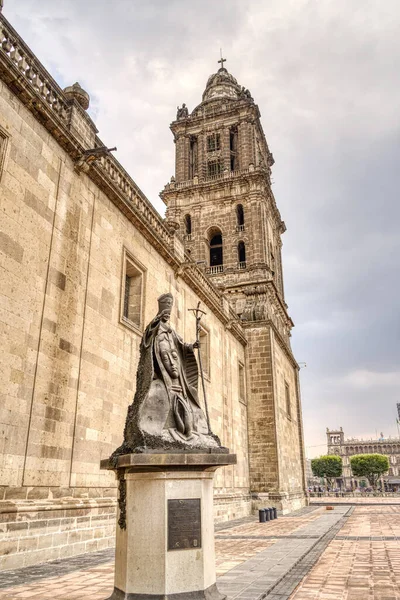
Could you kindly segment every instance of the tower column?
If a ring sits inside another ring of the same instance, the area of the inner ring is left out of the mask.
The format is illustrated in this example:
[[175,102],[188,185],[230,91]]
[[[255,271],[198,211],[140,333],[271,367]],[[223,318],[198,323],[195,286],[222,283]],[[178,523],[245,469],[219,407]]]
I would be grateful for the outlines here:
[[175,177],[177,182],[181,182],[186,179],[185,175],[186,175],[185,171],[186,137],[182,134],[178,134],[175,139],[176,147],[176,158]]
[[250,201],[251,221],[251,231],[248,233],[251,234],[251,246],[252,250],[251,255],[251,263],[253,264],[260,263],[262,259],[262,253],[261,248],[263,241],[259,233],[259,227],[256,225],[262,222],[258,219],[260,219],[260,207],[261,203],[257,193],[251,192],[250,195],[251,203]]
[[221,139],[220,137],[222,152],[222,157],[224,166],[224,170],[230,172],[230,131],[228,127],[224,127],[220,133]]
[[247,120],[243,120],[239,125],[238,131],[239,139],[239,163],[242,169],[248,169],[250,164],[251,163],[255,164],[254,155],[254,150],[252,142],[252,124]]
[[255,322],[246,327],[246,335],[248,342],[248,387],[251,391],[248,401],[248,420],[250,479],[251,491],[263,494],[279,491],[279,484],[278,452],[276,434],[276,422],[275,417],[272,343],[270,327]]
[[205,147],[206,137],[203,131],[198,136],[198,174],[200,182],[205,178],[207,173],[206,154]]

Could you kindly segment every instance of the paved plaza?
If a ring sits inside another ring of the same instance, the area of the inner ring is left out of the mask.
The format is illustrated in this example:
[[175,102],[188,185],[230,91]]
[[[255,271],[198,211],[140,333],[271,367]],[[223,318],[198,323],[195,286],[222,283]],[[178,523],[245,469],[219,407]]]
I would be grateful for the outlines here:
[[[326,506],[313,505],[269,523],[259,523],[254,517],[218,525],[216,531],[217,576],[219,589],[231,599],[250,600],[393,600],[400,599],[400,506],[394,504],[374,505],[364,498],[364,504],[359,502],[354,506],[336,504],[332,510],[327,510]],[[111,594],[113,587],[113,550],[99,552],[18,570],[0,573],[0,600],[37,599],[73,600],[83,598],[87,600],[104,600]]]
[[339,504],[354,505],[400,505],[400,496],[387,497],[377,496],[360,496],[346,496],[342,497],[330,496],[314,497],[310,498],[310,504],[315,505]]

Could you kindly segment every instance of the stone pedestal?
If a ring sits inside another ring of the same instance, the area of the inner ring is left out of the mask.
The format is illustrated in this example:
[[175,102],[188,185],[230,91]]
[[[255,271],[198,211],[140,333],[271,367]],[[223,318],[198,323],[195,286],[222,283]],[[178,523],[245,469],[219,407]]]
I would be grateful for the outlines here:
[[[117,476],[120,482],[118,520],[116,537],[115,580],[114,592],[109,600],[223,600],[224,596],[218,592],[216,585],[213,504],[213,480],[215,471],[219,467],[236,463],[236,456],[231,454],[132,454],[118,457]],[[102,461],[102,468],[110,468],[107,461]]]

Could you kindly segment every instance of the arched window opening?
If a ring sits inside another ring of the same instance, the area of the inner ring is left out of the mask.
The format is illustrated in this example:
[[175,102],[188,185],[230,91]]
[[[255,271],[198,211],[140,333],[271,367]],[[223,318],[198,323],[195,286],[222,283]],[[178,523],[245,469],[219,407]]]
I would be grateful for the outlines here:
[[198,167],[198,141],[196,136],[191,136],[190,140],[189,155],[189,179],[193,179],[197,175]]
[[246,267],[246,256],[245,243],[241,240],[238,245],[238,268],[241,269],[245,269]]
[[209,243],[210,259],[210,273],[217,273],[223,271],[223,249],[222,234],[219,232],[215,232],[211,238]]
[[185,229],[185,235],[187,240],[190,241],[191,239],[192,229],[191,216],[188,214],[186,214],[184,219]]
[[273,277],[275,277],[276,273],[275,258],[272,250],[272,246],[270,246],[270,267],[272,274]]
[[237,225],[236,229],[238,230],[236,231],[244,231],[245,227],[244,222],[244,213],[243,206],[242,204],[238,204],[236,208]]

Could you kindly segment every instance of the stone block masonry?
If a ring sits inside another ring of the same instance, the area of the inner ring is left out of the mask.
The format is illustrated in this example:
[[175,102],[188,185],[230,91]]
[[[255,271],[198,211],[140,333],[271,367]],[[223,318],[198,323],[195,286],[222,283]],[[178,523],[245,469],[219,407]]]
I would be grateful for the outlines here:
[[32,565],[49,560],[74,556],[87,552],[92,552],[115,546],[115,536],[116,499],[112,497],[116,490],[109,490],[109,496],[103,499],[75,498],[63,498],[48,500],[5,500],[0,503],[0,570],[14,569]]

